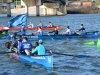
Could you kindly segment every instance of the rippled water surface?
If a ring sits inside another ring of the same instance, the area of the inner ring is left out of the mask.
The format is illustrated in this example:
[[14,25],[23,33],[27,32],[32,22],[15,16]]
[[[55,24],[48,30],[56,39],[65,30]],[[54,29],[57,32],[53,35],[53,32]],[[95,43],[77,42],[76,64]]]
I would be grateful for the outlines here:
[[[70,56],[60,55],[55,54],[52,56],[54,56],[53,60],[54,66],[52,70],[48,70],[41,67],[29,66],[14,60],[10,59],[7,54],[0,54],[0,75],[99,75],[100,73],[100,51],[97,47],[96,44],[92,46],[85,45],[83,44],[84,42],[93,41],[97,42],[97,39],[99,38],[79,38],[67,39],[63,39],[55,40],[57,39],[52,40],[52,37],[51,39],[45,40],[44,39],[44,44],[48,50],[52,50],[54,52],[63,53],[67,53],[75,55],[86,55],[90,57],[79,58],[79,57]],[[100,14],[79,14],[75,15],[69,14],[65,16],[58,16],[40,17],[29,17],[27,18],[27,22],[28,24],[31,20],[33,22],[36,27],[38,25],[41,20],[45,26],[46,25],[47,25],[50,20],[54,25],[62,25],[62,30],[60,30],[60,33],[64,31],[66,27],[67,26],[69,25],[72,31],[79,29],[80,25],[80,24],[84,24],[86,31],[93,31],[97,30],[100,31]],[[0,39],[0,51],[6,51],[5,42],[7,42],[7,39]],[[10,18],[8,18],[4,16],[0,16],[0,21],[1,25],[5,25]],[[30,42],[34,44],[36,40],[31,40]],[[44,31],[45,33],[48,31]],[[28,33],[30,33],[29,30]]]

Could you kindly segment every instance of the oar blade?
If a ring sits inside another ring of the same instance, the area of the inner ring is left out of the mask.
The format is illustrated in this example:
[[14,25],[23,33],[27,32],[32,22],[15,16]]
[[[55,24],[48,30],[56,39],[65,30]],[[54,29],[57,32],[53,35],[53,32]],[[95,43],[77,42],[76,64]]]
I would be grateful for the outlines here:
[[88,45],[94,45],[96,43],[92,41],[90,42],[86,42],[83,44]]
[[100,39],[98,39],[97,43],[97,47],[100,48]]

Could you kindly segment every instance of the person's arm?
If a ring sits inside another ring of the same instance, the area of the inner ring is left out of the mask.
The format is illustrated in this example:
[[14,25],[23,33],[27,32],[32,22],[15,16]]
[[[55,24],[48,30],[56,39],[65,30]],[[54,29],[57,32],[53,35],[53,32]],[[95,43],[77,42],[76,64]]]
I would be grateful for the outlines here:
[[37,51],[38,49],[36,48],[38,48],[37,46],[34,50],[33,48],[31,53],[33,53]]

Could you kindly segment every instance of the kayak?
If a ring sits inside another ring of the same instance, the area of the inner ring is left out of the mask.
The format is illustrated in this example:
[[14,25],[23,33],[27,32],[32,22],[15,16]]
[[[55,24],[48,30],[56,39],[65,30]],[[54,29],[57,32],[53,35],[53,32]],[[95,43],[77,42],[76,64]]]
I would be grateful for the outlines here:
[[[54,27],[58,27],[58,31],[59,30],[61,29],[61,25],[57,25],[59,26],[48,27],[45,27],[41,29],[44,30],[54,30],[56,28]],[[9,30],[21,30],[21,28],[9,28]],[[37,30],[37,28],[24,28],[27,30]]]
[[50,38],[54,39],[58,39],[71,38],[91,38],[99,36],[98,35],[98,31],[93,31],[95,32],[91,32],[84,34],[79,34],[81,35],[77,34],[67,35],[45,35],[39,36],[29,35],[25,35],[22,37],[27,37],[29,39],[52,39]]
[[26,64],[31,65],[32,65],[36,64],[42,66],[46,68],[52,68],[53,66],[53,55],[48,55],[34,56],[29,56],[15,53],[9,53],[9,57],[19,61]]

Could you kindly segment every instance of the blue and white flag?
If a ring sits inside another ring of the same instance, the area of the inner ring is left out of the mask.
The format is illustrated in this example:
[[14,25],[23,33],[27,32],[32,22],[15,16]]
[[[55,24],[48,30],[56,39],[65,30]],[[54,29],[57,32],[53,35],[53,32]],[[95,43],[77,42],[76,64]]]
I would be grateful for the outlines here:
[[27,19],[26,14],[21,14],[19,15],[18,15],[14,17],[8,21],[8,26],[10,27],[14,27],[15,28],[20,26],[21,25],[27,26],[26,25],[26,17]]

